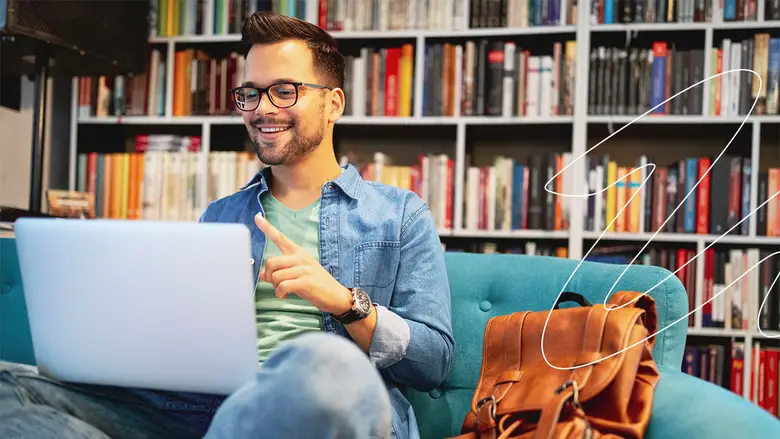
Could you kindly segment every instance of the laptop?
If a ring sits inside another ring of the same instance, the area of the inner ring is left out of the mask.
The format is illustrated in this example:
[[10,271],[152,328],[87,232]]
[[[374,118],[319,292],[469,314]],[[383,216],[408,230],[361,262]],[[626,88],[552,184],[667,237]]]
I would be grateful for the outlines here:
[[21,218],[15,222],[16,243],[38,373],[68,382],[228,395],[253,378],[258,369],[250,231],[242,224],[182,222]]

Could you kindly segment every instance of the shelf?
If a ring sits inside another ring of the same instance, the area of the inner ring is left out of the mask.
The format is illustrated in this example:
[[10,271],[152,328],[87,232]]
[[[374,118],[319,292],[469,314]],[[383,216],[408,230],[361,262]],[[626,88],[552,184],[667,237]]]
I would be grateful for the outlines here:
[[[601,238],[602,241],[608,240],[611,241],[632,241],[647,242],[652,239],[652,242],[666,242],[689,243],[694,243],[703,240],[704,236],[690,234],[676,233],[658,233],[654,238],[652,233],[640,233],[618,232],[606,232]],[[583,239],[594,240],[599,239],[602,232],[583,231]]]
[[[454,116],[391,117],[377,116],[342,116],[337,123],[351,125],[455,125],[461,123],[468,125],[546,125],[571,124],[575,119],[571,116],[533,117]],[[115,116],[95,117],[91,116],[77,119],[79,124],[117,124],[140,125],[198,125],[207,123],[224,125],[243,124],[241,116],[191,116],[169,117],[139,116]],[[587,121],[591,124],[604,124],[608,123],[625,124],[631,123],[644,124],[741,124],[746,118],[698,116],[653,116],[649,115],[635,120],[640,116],[588,116]],[[752,116],[747,119],[747,123],[753,122],[768,123],[780,123],[780,116]]]
[[[463,123],[467,125],[520,125],[543,124],[571,124],[574,118],[570,116],[542,117],[492,117],[488,116],[468,117],[445,116],[439,117],[428,116],[418,117],[393,117],[371,116],[362,117],[342,116],[336,123],[350,125],[452,125]],[[241,116],[192,116],[170,117],[136,116],[106,116],[104,117],[83,117],[78,119],[78,124],[116,124],[139,125],[200,125],[204,124],[225,125],[244,125]]]
[[703,30],[713,27],[712,23],[616,23],[612,24],[593,24],[590,28],[593,33],[602,32],[638,31],[654,31],[658,32],[673,31],[680,31]]
[[712,26],[714,30],[750,29],[754,30],[769,29],[776,29],[780,28],[780,21],[776,20],[762,21],[750,21],[717,23]]
[[[384,39],[410,39],[419,37],[424,38],[467,38],[534,35],[545,34],[560,34],[573,33],[577,30],[573,24],[563,26],[544,26],[522,27],[492,28],[479,28],[459,30],[431,30],[421,29],[378,31],[371,30],[365,31],[328,32],[338,40],[361,40]],[[241,42],[241,34],[221,34],[219,35],[183,35],[167,37],[150,37],[150,43],[200,43]]]
[[526,230],[468,230],[454,230],[450,236],[469,238],[505,238],[528,239],[568,239],[570,235],[569,231]]
[[549,34],[563,34],[576,32],[576,27],[573,25],[565,25],[561,26],[542,26],[520,27],[490,28],[477,28],[467,29],[460,31],[448,31],[426,30],[420,32],[420,35],[425,38],[464,38],[487,37],[515,36]]
[[481,116],[462,116],[455,118],[459,121],[461,121],[467,125],[527,125],[538,124],[542,125],[547,124],[571,124],[574,120],[572,116],[531,117],[527,117],[523,116],[519,117],[503,117]]
[[724,22],[720,23],[704,22],[660,23],[626,23],[604,24],[592,24],[590,27],[591,32],[597,33],[608,32],[633,31],[676,32],[693,31],[710,29],[715,30],[744,29],[773,29],[780,28],[780,21],[742,21],[740,22]]
[[[395,30],[391,31],[362,31],[340,32],[329,32],[332,36],[338,40],[363,39],[408,39],[415,38],[421,35],[422,31],[414,30]],[[227,42],[237,43],[241,41],[241,34],[221,34],[215,35],[181,35],[166,37],[153,37],[148,40],[152,43],[165,43],[169,42],[178,43],[204,43]],[[455,35],[455,32],[450,32],[451,35]]]
[[78,124],[91,124],[144,125],[195,125],[202,124],[206,121],[202,118],[196,117],[176,118],[148,116],[111,116],[97,117],[91,116],[89,117],[82,117],[78,119]]
[[640,115],[630,115],[626,116],[618,115],[601,116],[591,115],[587,116],[588,123],[614,123],[627,124],[631,123],[644,124],[741,124],[743,121],[747,123],[756,121],[761,122],[776,122],[780,123],[780,115],[776,116],[744,116],[734,117],[706,116],[692,115],[688,116],[670,115],[658,115],[648,114],[644,116]]
[[[653,233],[639,233],[607,232],[601,238],[602,242],[606,240],[613,241],[668,242],[685,243],[699,243],[710,244],[717,240],[717,244],[771,245],[780,245],[780,237],[749,236],[743,235],[727,235],[723,236],[706,234],[674,233],[659,233],[653,237]],[[593,240],[598,239],[602,232],[585,231],[582,233],[583,239]]]
[[757,330],[730,329],[718,328],[688,328],[687,335],[700,336],[727,337],[747,337],[764,339],[773,338],[780,338],[780,331],[763,331],[763,334]]

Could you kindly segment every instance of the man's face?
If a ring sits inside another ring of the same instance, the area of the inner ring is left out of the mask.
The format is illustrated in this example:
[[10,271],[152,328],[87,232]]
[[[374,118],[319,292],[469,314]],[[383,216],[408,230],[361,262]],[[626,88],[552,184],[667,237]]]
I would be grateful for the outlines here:
[[[326,133],[326,106],[330,102],[327,98],[328,90],[299,86],[297,102],[290,108],[277,108],[265,93],[260,95],[260,101],[256,111],[242,111],[243,119],[260,161],[267,165],[282,165],[289,164],[306,155],[320,145]],[[275,83],[287,81],[292,82],[321,83],[313,68],[311,52],[302,41],[291,40],[279,43],[253,46],[246,57],[244,76],[244,85],[251,85],[260,88],[268,87]],[[284,91],[294,99],[295,87],[288,84]],[[282,99],[278,99],[277,103],[281,104]]]

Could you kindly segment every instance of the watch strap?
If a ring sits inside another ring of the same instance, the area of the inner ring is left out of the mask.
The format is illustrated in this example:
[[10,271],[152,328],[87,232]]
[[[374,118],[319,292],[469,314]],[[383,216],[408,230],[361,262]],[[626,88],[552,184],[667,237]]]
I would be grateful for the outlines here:
[[368,313],[364,314],[360,312],[356,309],[356,306],[358,298],[357,295],[363,293],[361,294],[366,294],[366,293],[354,288],[349,288],[352,294],[353,302],[352,304],[353,308],[343,314],[339,315],[335,315],[331,314],[333,318],[344,325],[353,323],[360,320],[365,319],[372,312],[370,307]]
[[359,320],[363,318],[356,310],[353,309],[343,314],[338,316],[334,315],[334,319],[345,325],[350,324]]

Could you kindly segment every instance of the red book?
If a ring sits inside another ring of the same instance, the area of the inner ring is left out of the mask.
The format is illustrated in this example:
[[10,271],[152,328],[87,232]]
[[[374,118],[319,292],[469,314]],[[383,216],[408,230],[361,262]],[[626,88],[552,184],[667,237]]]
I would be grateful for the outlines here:
[[765,355],[764,372],[764,390],[763,397],[764,407],[771,415],[778,415],[778,363],[780,360],[780,349],[776,348],[764,348]]
[[86,182],[85,191],[89,193],[96,194],[97,186],[96,188],[97,174],[97,159],[98,154],[95,152],[88,152],[87,155]]
[[327,6],[328,0],[319,0],[319,10],[318,25],[321,29],[325,30],[329,30],[328,28],[327,15]]
[[396,116],[398,112],[399,82],[399,65],[401,54],[401,48],[396,47],[394,48],[388,48],[386,52],[385,69],[385,101],[384,116]]
[[654,172],[654,182],[653,195],[654,201],[653,206],[653,212],[654,212],[651,231],[654,232],[659,230],[664,222],[667,218],[667,192],[666,187],[668,184],[668,169],[664,167],[657,167]]
[[733,226],[743,218],[740,217],[741,207],[742,169],[741,160],[742,159],[736,158],[731,160],[730,173],[730,182],[728,207],[727,226],[727,230],[732,230],[731,234],[736,232],[737,228],[732,229]]
[[702,302],[704,305],[702,308],[702,327],[713,327],[713,303],[709,300],[713,299],[714,291],[714,284],[715,254],[715,250],[711,247],[705,250],[704,259],[704,285]]
[[[710,186],[710,172],[707,172],[708,169],[711,165],[711,159],[706,157],[698,159],[698,174],[699,182],[697,187],[698,195],[697,217],[696,234],[709,234]],[[708,174],[704,175],[706,171]]]
[[730,381],[731,391],[743,398],[744,392],[743,386],[744,382],[744,343],[732,344],[732,355]]
[[766,390],[765,374],[766,364],[766,352],[764,349],[760,349],[758,353],[759,360],[758,365],[758,374],[757,381],[758,379],[757,394],[757,405],[762,408],[766,408],[764,395]]

